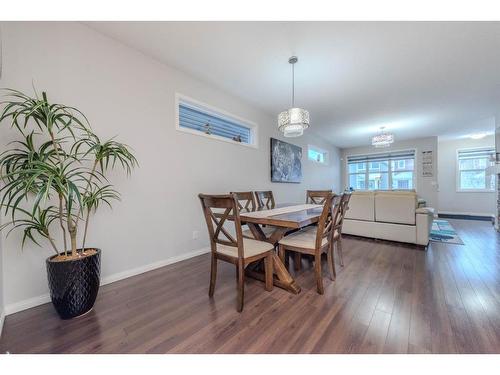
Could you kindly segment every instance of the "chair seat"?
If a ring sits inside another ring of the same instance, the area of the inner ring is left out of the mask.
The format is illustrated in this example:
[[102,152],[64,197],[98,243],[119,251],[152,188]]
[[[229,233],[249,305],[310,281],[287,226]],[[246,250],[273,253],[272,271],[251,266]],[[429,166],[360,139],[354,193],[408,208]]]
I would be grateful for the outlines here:
[[[288,235],[279,241],[279,244],[286,246],[291,246],[301,248],[311,249],[315,249],[316,245],[316,241],[317,227],[310,227],[303,230]],[[324,246],[329,240],[325,237],[322,241],[321,246]]]
[[[317,229],[317,224],[316,224],[309,226],[302,230],[307,231],[313,231],[315,234]],[[340,234],[337,228],[334,232],[333,236],[333,240],[335,241],[339,239],[340,235]]]
[[[269,251],[274,249],[273,245],[267,242],[255,240],[253,239],[243,238],[243,247],[244,259],[249,258]],[[217,244],[217,252],[228,256],[238,258],[238,251],[237,247],[229,246],[225,245]]]
[[[260,226],[262,230],[266,236],[267,237],[273,233],[276,229],[276,227],[267,225],[264,227]],[[254,235],[253,234],[250,229],[249,229],[242,231],[243,236],[246,237],[253,239],[255,239]]]

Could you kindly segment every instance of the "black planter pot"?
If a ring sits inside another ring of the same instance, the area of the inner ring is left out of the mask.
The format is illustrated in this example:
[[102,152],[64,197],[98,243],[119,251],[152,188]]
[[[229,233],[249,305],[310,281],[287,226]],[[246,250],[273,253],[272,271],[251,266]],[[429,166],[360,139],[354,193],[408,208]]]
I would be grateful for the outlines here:
[[53,261],[54,255],[46,260],[49,288],[52,302],[57,312],[62,319],[70,319],[84,314],[91,310],[94,305],[98,293],[100,282],[100,271],[101,249],[95,249],[96,253],[92,255],[73,260],[65,261]]

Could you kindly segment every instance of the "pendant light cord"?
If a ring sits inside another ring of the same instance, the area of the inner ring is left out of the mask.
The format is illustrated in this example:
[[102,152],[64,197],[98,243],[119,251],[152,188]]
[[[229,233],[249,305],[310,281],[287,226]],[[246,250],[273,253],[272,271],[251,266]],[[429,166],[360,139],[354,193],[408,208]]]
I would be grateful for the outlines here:
[[294,65],[296,64],[292,63],[292,108],[294,108]]

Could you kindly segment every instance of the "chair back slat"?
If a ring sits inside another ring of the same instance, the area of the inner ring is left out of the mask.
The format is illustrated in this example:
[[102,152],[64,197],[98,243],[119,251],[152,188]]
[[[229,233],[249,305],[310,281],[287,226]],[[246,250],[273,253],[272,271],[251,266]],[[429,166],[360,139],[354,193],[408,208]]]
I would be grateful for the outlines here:
[[231,192],[231,194],[234,194],[236,198],[238,207],[239,210],[254,211],[255,211],[256,207],[256,205],[253,193],[250,191],[246,192]]
[[342,196],[337,196],[335,199],[334,204],[334,208],[332,211],[332,221],[331,219],[332,225],[332,235],[334,235],[336,230],[340,228],[342,221]]
[[220,233],[224,234],[227,239],[231,244],[233,243],[237,243],[237,242],[231,234],[227,232],[227,231],[224,227],[225,222],[232,210],[232,208],[226,208],[226,209],[222,215],[223,216],[219,219],[214,215],[213,211],[210,211],[211,219],[212,217],[213,222],[216,226],[214,234],[214,238],[219,240],[221,243],[223,240],[219,238]]
[[332,194],[332,190],[307,190],[306,193],[306,203],[315,204],[323,204],[325,200],[329,195],[330,194]]
[[335,226],[334,230],[337,230],[340,234],[341,232],[343,223],[347,210],[348,212],[349,206],[349,202],[351,197],[351,193],[344,192],[341,196],[341,198],[339,204],[339,214],[334,226]]
[[[212,252],[217,252],[217,244],[235,247],[238,249],[238,258],[244,259],[243,239],[237,199],[235,194],[219,195],[212,195],[198,194],[207,225]],[[234,228],[236,235],[236,239],[223,225],[228,221],[230,216],[234,224]],[[220,209],[225,209],[222,213]],[[221,234],[224,236],[221,239]]]
[[255,197],[259,208],[264,208],[271,209],[275,208],[275,202],[274,198],[273,193],[272,191],[255,191]]
[[324,199],[323,205],[323,209],[317,224],[316,245],[316,249],[320,248],[323,242],[324,238],[327,238],[329,243],[331,241],[333,230],[333,221],[336,214],[339,206],[338,201],[339,197],[335,196],[333,193],[329,193]]

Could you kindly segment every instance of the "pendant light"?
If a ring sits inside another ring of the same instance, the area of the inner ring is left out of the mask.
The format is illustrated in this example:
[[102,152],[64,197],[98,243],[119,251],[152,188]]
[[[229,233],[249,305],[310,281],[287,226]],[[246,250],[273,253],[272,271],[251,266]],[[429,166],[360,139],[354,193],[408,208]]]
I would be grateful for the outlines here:
[[385,127],[381,127],[380,129],[380,133],[379,134],[372,137],[372,146],[379,148],[389,147],[394,141],[394,134],[390,133],[384,131]]
[[309,127],[309,112],[304,109],[295,107],[294,99],[294,64],[297,63],[298,59],[296,56],[291,56],[288,61],[292,68],[292,103],[291,108],[286,111],[281,112],[278,116],[278,129],[283,132],[285,137],[297,137],[303,135],[303,130]]

